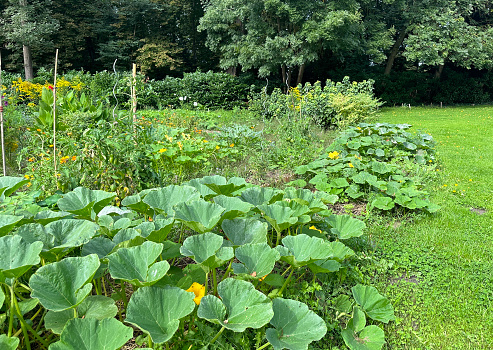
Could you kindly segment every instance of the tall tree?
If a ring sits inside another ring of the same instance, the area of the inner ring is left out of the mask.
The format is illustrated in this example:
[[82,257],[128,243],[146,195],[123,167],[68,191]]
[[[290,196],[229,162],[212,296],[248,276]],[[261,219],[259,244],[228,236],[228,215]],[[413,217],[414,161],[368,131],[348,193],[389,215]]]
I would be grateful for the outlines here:
[[3,33],[9,47],[14,50],[19,50],[22,46],[25,76],[26,80],[30,80],[34,77],[33,60],[33,53],[39,54],[47,50],[53,50],[53,45],[50,39],[51,35],[58,29],[58,24],[56,20],[52,19],[50,10],[51,0],[9,0],[8,5],[3,12],[0,24],[0,29]]
[[358,45],[361,28],[358,4],[354,1],[288,0],[211,0],[206,2],[204,15],[201,19],[198,29],[207,32],[207,46],[220,54],[220,67],[224,69],[240,65],[243,69],[257,68],[260,77],[264,77],[281,70],[282,81],[290,85],[292,74],[298,69],[298,81],[301,82],[305,65],[320,58],[320,54],[323,50],[342,53],[355,49]]

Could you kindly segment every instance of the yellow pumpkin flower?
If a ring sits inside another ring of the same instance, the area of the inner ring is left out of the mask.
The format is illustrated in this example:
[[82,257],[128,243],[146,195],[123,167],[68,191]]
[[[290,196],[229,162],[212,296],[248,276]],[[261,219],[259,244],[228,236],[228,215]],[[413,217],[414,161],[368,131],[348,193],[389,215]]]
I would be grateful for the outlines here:
[[331,159],[338,159],[339,157],[339,153],[336,151],[332,151],[334,152],[330,152],[328,156]]
[[351,163],[350,163],[347,165],[351,168],[354,168],[354,165]]
[[188,292],[193,292],[195,295],[194,302],[198,305],[199,305],[202,298],[205,294],[205,286],[200,284],[196,282],[194,282],[189,289],[185,290]]

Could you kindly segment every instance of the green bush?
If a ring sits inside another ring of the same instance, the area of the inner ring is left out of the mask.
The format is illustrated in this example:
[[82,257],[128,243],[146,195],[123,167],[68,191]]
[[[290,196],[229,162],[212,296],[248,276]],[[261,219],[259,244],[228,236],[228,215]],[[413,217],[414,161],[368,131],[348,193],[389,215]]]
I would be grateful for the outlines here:
[[284,94],[277,88],[269,95],[264,92],[254,95],[249,108],[267,118],[298,116],[311,119],[315,123],[323,128],[338,127],[344,127],[350,124],[366,121],[371,118],[382,104],[373,94],[373,80],[359,82],[350,82],[349,77],[345,77],[342,82],[334,83],[328,79],[323,89],[320,82],[313,84],[308,83],[290,89],[288,94]]

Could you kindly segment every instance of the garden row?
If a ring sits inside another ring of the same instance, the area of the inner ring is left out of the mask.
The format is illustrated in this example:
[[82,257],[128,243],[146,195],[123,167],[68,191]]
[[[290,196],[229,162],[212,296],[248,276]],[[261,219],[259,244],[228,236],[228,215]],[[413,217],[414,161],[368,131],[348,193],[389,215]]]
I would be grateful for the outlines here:
[[[279,189],[254,186],[239,178],[227,179],[221,176],[211,176],[192,180],[179,186],[175,185],[143,191],[124,199],[121,207],[112,206],[116,193],[78,188],[66,194],[49,208],[24,200],[18,202],[12,194],[29,181],[21,178],[2,177],[0,181],[5,213],[0,216],[0,305],[1,346],[14,350],[22,341],[22,348],[79,349],[82,341],[88,349],[118,349],[133,336],[132,325],[144,332],[149,348],[164,343],[182,348],[215,342],[225,330],[236,332],[231,341],[241,339],[243,349],[263,348],[270,344],[276,349],[306,349],[308,344],[324,337],[328,329],[339,331],[350,349],[380,349],[384,343],[384,332],[374,321],[386,323],[394,319],[392,305],[372,287],[359,284],[352,287],[352,297],[343,294],[318,302],[330,303],[330,310],[322,318],[297,299],[292,290],[303,275],[312,275],[314,280],[325,274],[337,282],[356,253],[344,243],[363,234],[364,222],[346,215],[334,215],[326,206],[338,199],[336,195],[293,188]],[[324,347],[331,342],[325,338]]]

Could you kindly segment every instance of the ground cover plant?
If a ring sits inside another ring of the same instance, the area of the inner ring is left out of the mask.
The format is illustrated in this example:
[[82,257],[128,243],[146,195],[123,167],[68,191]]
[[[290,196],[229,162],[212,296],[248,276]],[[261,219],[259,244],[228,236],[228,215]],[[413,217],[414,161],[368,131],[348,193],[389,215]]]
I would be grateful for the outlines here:
[[[232,343],[245,349],[272,347],[276,349],[306,349],[309,344],[324,337],[327,332],[327,322],[294,297],[289,291],[296,278],[308,274],[316,281],[319,275],[329,274],[336,284],[355,252],[342,242],[363,235],[364,222],[346,215],[333,215],[325,204],[338,198],[324,193],[292,188],[281,190],[250,185],[243,179],[212,176],[192,180],[185,184],[147,190],[125,198],[120,208],[111,205],[116,193],[79,187],[65,195],[49,208],[8,197],[29,180],[3,176],[1,185],[5,214],[1,215],[0,257],[2,317],[2,346],[14,349],[22,339],[21,347],[29,349],[33,346],[52,349],[77,349],[83,341],[88,349],[118,349],[132,337],[133,329],[122,323],[131,324],[146,334],[143,338],[149,347],[184,348],[215,343],[225,330],[235,332],[231,342],[227,336],[220,343],[222,349]],[[385,342],[383,330],[376,325],[394,320],[393,306],[373,287],[357,283],[351,290],[351,296],[342,294],[330,301],[332,311],[323,316],[333,318],[333,325],[351,349],[381,348]]]
[[394,215],[390,217],[372,216],[368,222],[368,231],[375,243],[374,260],[366,272],[372,271],[378,289],[388,295],[396,309],[397,321],[386,328],[389,334],[388,343],[395,348],[410,349],[486,349],[491,347],[493,328],[493,315],[491,306],[493,285],[492,280],[491,224],[492,220],[491,186],[493,182],[491,168],[493,108],[483,107],[431,108],[400,108],[384,109],[380,122],[413,124],[417,134],[422,131],[432,134],[436,144],[436,157],[439,165],[435,171],[436,177],[427,187],[431,200],[442,207],[434,216],[422,215]]

